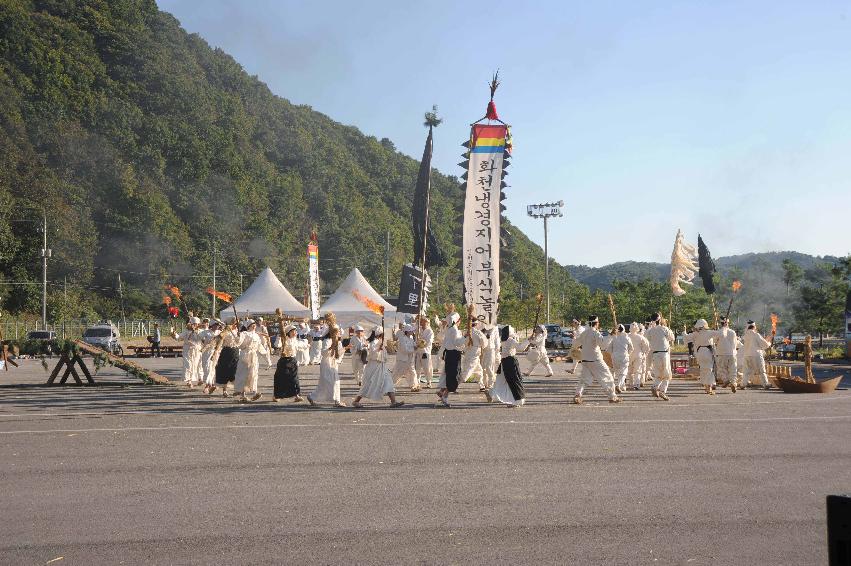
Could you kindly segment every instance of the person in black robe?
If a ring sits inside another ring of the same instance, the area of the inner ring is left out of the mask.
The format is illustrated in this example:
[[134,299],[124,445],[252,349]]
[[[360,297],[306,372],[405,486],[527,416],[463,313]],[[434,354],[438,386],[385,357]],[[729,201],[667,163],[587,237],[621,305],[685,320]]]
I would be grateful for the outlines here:
[[299,348],[305,348],[304,344],[297,338],[296,327],[290,323],[283,330],[283,339],[280,358],[278,362],[274,376],[273,397],[275,402],[287,398],[293,398],[293,402],[300,402],[304,400],[300,395],[300,386],[298,374],[298,364],[296,360],[296,355]]
[[227,384],[235,381],[235,377],[239,356],[239,351],[236,346],[239,340],[238,323],[235,319],[230,319],[227,326],[216,338],[216,347],[219,351],[218,357],[215,369],[215,380],[216,386],[221,387],[224,397],[228,397]]
[[528,341],[522,344],[517,339],[511,326],[507,325],[500,330],[500,352],[501,360],[497,372],[497,376],[494,387],[485,392],[489,401],[494,399],[506,405],[517,407],[522,406],[525,402],[525,391],[522,376],[516,354],[518,349],[528,348]]

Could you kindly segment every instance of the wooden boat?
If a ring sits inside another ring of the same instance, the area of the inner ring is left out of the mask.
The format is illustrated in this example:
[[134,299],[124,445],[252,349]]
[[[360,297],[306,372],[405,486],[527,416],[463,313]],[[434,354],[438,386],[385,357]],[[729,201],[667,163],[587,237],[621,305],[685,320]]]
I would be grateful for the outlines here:
[[784,377],[774,376],[772,378],[785,393],[830,393],[834,391],[842,380],[843,374],[839,376],[814,383],[808,383],[805,381]]

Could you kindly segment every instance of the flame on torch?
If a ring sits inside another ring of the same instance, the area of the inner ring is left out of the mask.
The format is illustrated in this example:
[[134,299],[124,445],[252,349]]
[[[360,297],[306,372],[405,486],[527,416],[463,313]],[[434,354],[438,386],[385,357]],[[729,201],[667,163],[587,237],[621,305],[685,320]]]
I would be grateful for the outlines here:
[[352,290],[352,294],[356,299],[367,307],[371,311],[375,313],[384,316],[384,306],[365,296],[356,290]]
[[737,293],[740,289],[742,285],[741,281],[737,280],[734,280],[732,284],[732,291],[733,293]]
[[217,291],[210,287],[206,289],[206,292],[211,295],[216,297],[216,298],[225,302],[229,303],[233,302],[233,297],[229,294],[225,292],[221,291]]
[[780,320],[778,315],[774,313],[771,313],[770,315],[772,334],[776,334],[777,330],[777,325]]
[[170,292],[175,298],[180,299],[181,299],[181,294],[180,289],[176,286],[170,285],[166,285],[165,284],[164,289]]
[[164,297],[163,295],[162,301],[164,305],[168,306],[171,304],[172,300],[170,296],[165,295]]

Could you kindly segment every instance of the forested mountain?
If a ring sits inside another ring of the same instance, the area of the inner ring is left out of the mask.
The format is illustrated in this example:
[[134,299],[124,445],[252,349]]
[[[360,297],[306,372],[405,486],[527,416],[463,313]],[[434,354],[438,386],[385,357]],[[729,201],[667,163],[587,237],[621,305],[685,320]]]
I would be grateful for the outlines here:
[[[14,313],[39,311],[42,208],[47,214],[49,248],[50,318],[117,314],[119,273],[127,314],[157,311],[163,282],[178,284],[187,292],[190,305],[206,301],[203,289],[210,284],[214,244],[218,250],[219,287],[238,293],[242,274],[250,280],[265,265],[272,267],[297,296],[302,296],[306,281],[305,243],[311,230],[317,230],[320,246],[320,275],[328,292],[355,266],[380,290],[384,291],[386,237],[390,237],[390,293],[395,293],[402,264],[411,260],[410,207],[419,162],[396,151],[390,140],[373,138],[302,105],[275,96],[258,78],[249,76],[233,58],[182,29],[176,18],[159,10],[153,0],[0,0],[0,268],[2,308]],[[438,241],[448,250],[452,263],[441,271],[440,301],[461,299],[457,218],[463,201],[458,178],[434,172],[431,216]],[[543,250],[514,229],[504,259],[504,294],[511,297],[524,285],[527,293],[540,290],[543,278]],[[564,288],[572,283],[564,268],[553,265],[553,279]],[[411,128],[420,127],[422,109],[411,109]]]

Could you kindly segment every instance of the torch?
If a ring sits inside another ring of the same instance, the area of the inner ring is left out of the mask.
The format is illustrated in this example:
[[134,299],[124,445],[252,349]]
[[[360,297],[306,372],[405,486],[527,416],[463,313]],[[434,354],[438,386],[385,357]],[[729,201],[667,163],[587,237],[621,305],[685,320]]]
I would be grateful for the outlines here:
[[743,284],[738,280],[734,280],[731,287],[732,292],[726,313],[725,318],[729,319],[730,314],[735,295],[737,294]]
[[607,297],[608,303],[613,319],[613,325],[616,330],[618,326],[617,316],[615,306],[612,295],[608,293]]

